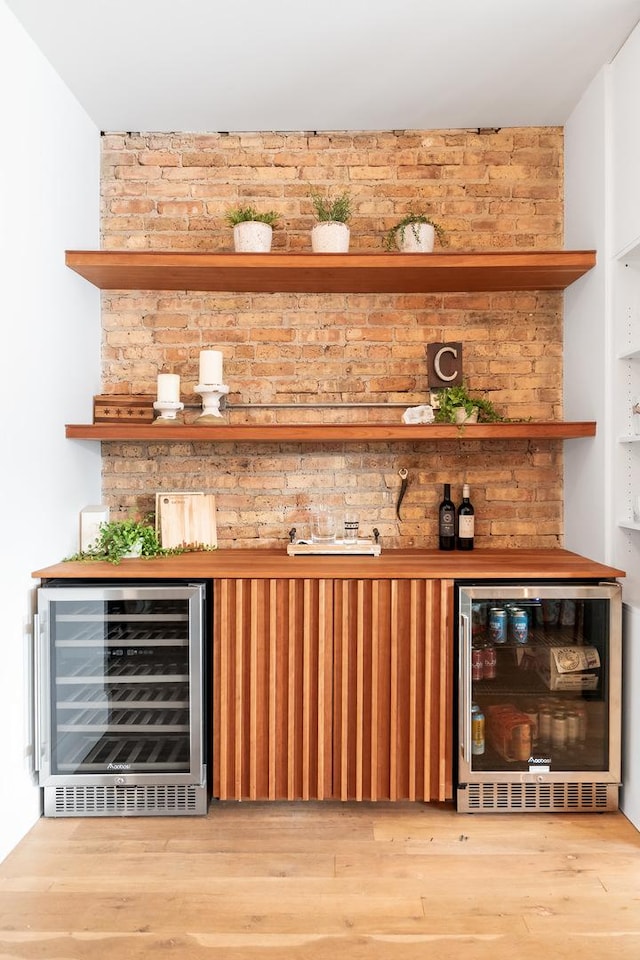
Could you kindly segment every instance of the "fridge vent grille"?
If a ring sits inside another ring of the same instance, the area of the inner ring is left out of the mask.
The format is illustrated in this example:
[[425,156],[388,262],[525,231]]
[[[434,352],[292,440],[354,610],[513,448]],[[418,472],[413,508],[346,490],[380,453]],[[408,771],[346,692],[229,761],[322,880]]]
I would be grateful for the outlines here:
[[74,786],[45,788],[45,815],[50,817],[77,816],[193,815],[204,815],[207,811],[207,791],[204,785],[152,785],[134,786]]
[[470,784],[458,791],[458,809],[464,812],[501,811],[592,811],[615,810],[618,805],[618,790],[616,784],[587,782],[571,783],[546,783],[492,783]]

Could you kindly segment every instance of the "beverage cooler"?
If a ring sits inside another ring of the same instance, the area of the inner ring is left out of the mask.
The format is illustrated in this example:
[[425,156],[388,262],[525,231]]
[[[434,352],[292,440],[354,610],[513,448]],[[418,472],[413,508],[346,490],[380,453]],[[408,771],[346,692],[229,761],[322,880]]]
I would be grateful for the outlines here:
[[39,588],[35,641],[36,754],[40,785],[44,788],[44,812],[46,816],[150,815],[205,814],[207,807],[205,748],[203,740],[203,631],[206,615],[205,584],[121,585],[72,585],[61,583]]
[[464,812],[535,811],[601,811],[617,809],[620,778],[621,672],[621,590],[617,583],[565,584],[456,585],[458,613],[457,768],[455,772],[457,809]]

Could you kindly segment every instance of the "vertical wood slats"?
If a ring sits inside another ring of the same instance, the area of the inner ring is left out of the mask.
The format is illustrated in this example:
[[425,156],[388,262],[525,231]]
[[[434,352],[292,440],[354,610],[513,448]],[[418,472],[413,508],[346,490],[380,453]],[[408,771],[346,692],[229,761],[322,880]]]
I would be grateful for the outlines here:
[[450,748],[450,678],[446,673],[449,655],[440,630],[448,615],[446,603],[440,604],[439,582],[423,580],[261,580],[216,580],[214,656],[214,795],[224,799],[446,799],[451,790],[447,753]]
[[330,793],[330,725],[327,721],[327,678],[333,649],[333,583],[321,580],[220,579],[215,582],[214,609],[214,692],[213,743],[214,795],[222,799],[320,799]]
[[[334,710],[335,794],[341,799],[359,799],[419,800],[442,799],[439,779],[441,772],[439,746],[450,703],[442,704],[438,665],[440,658],[440,594],[437,580],[341,581],[338,588],[336,610],[336,701]],[[448,761],[443,756],[442,770]]]

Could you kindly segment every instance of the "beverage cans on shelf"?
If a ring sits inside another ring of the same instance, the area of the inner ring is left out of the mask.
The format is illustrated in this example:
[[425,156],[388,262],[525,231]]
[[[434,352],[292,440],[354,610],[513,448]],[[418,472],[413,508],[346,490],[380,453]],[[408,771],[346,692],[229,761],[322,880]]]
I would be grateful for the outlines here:
[[558,622],[560,607],[560,601],[553,599],[544,599],[542,602],[541,614],[542,612],[542,622],[544,626],[552,626],[557,624]]
[[508,630],[509,638],[513,643],[524,644],[528,642],[528,630],[529,624],[527,611],[518,607],[512,607],[509,611]]
[[472,746],[472,755],[482,755],[485,751],[485,718],[479,706],[474,705],[472,709],[471,724]]
[[551,741],[553,746],[557,748],[566,746],[567,740],[567,717],[565,711],[557,711],[552,715],[551,728]]
[[472,637],[475,638],[483,636],[486,632],[487,624],[487,604],[482,602],[474,602],[472,606]]
[[564,626],[574,626],[576,622],[576,601],[571,599],[563,599],[560,604],[560,610],[559,614],[560,624]]
[[474,646],[472,649],[471,665],[472,663],[472,680],[476,681],[484,679],[484,652],[482,648],[478,646]]
[[489,610],[489,636],[492,643],[497,644],[503,644],[507,642],[507,613],[504,608],[494,607]]
[[497,656],[495,647],[491,644],[487,644],[482,648],[483,658],[483,679],[488,680],[495,679],[497,672]]
[[579,713],[574,710],[569,710],[566,715],[567,724],[566,735],[567,744],[574,744],[579,741],[580,733],[580,720]]
[[523,710],[524,714],[528,717],[531,733],[531,739],[532,743],[537,743],[539,738],[538,723],[538,712],[537,707],[533,704],[526,704]]
[[579,723],[578,742],[584,744],[587,738],[588,710],[587,704],[583,701],[578,701],[572,704],[572,709],[577,713]]
[[540,741],[547,744],[551,739],[552,725],[553,711],[548,707],[544,706],[539,710],[538,717],[538,733]]

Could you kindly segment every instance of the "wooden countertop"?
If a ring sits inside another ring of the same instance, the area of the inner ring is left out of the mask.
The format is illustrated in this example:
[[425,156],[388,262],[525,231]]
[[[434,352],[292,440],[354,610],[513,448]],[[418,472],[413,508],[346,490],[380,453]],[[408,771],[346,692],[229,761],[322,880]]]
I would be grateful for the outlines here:
[[288,556],[283,549],[225,549],[144,560],[130,559],[115,565],[107,562],[79,561],[62,562],[35,570],[32,575],[37,578],[52,578],[105,580],[118,579],[158,579],[269,578],[298,579],[302,578],[365,579],[385,578],[402,579],[414,578],[476,580],[493,579],[613,579],[626,576],[624,571],[604,565],[563,549],[544,550],[508,549],[477,549],[469,553],[413,549],[383,551],[380,557]]

